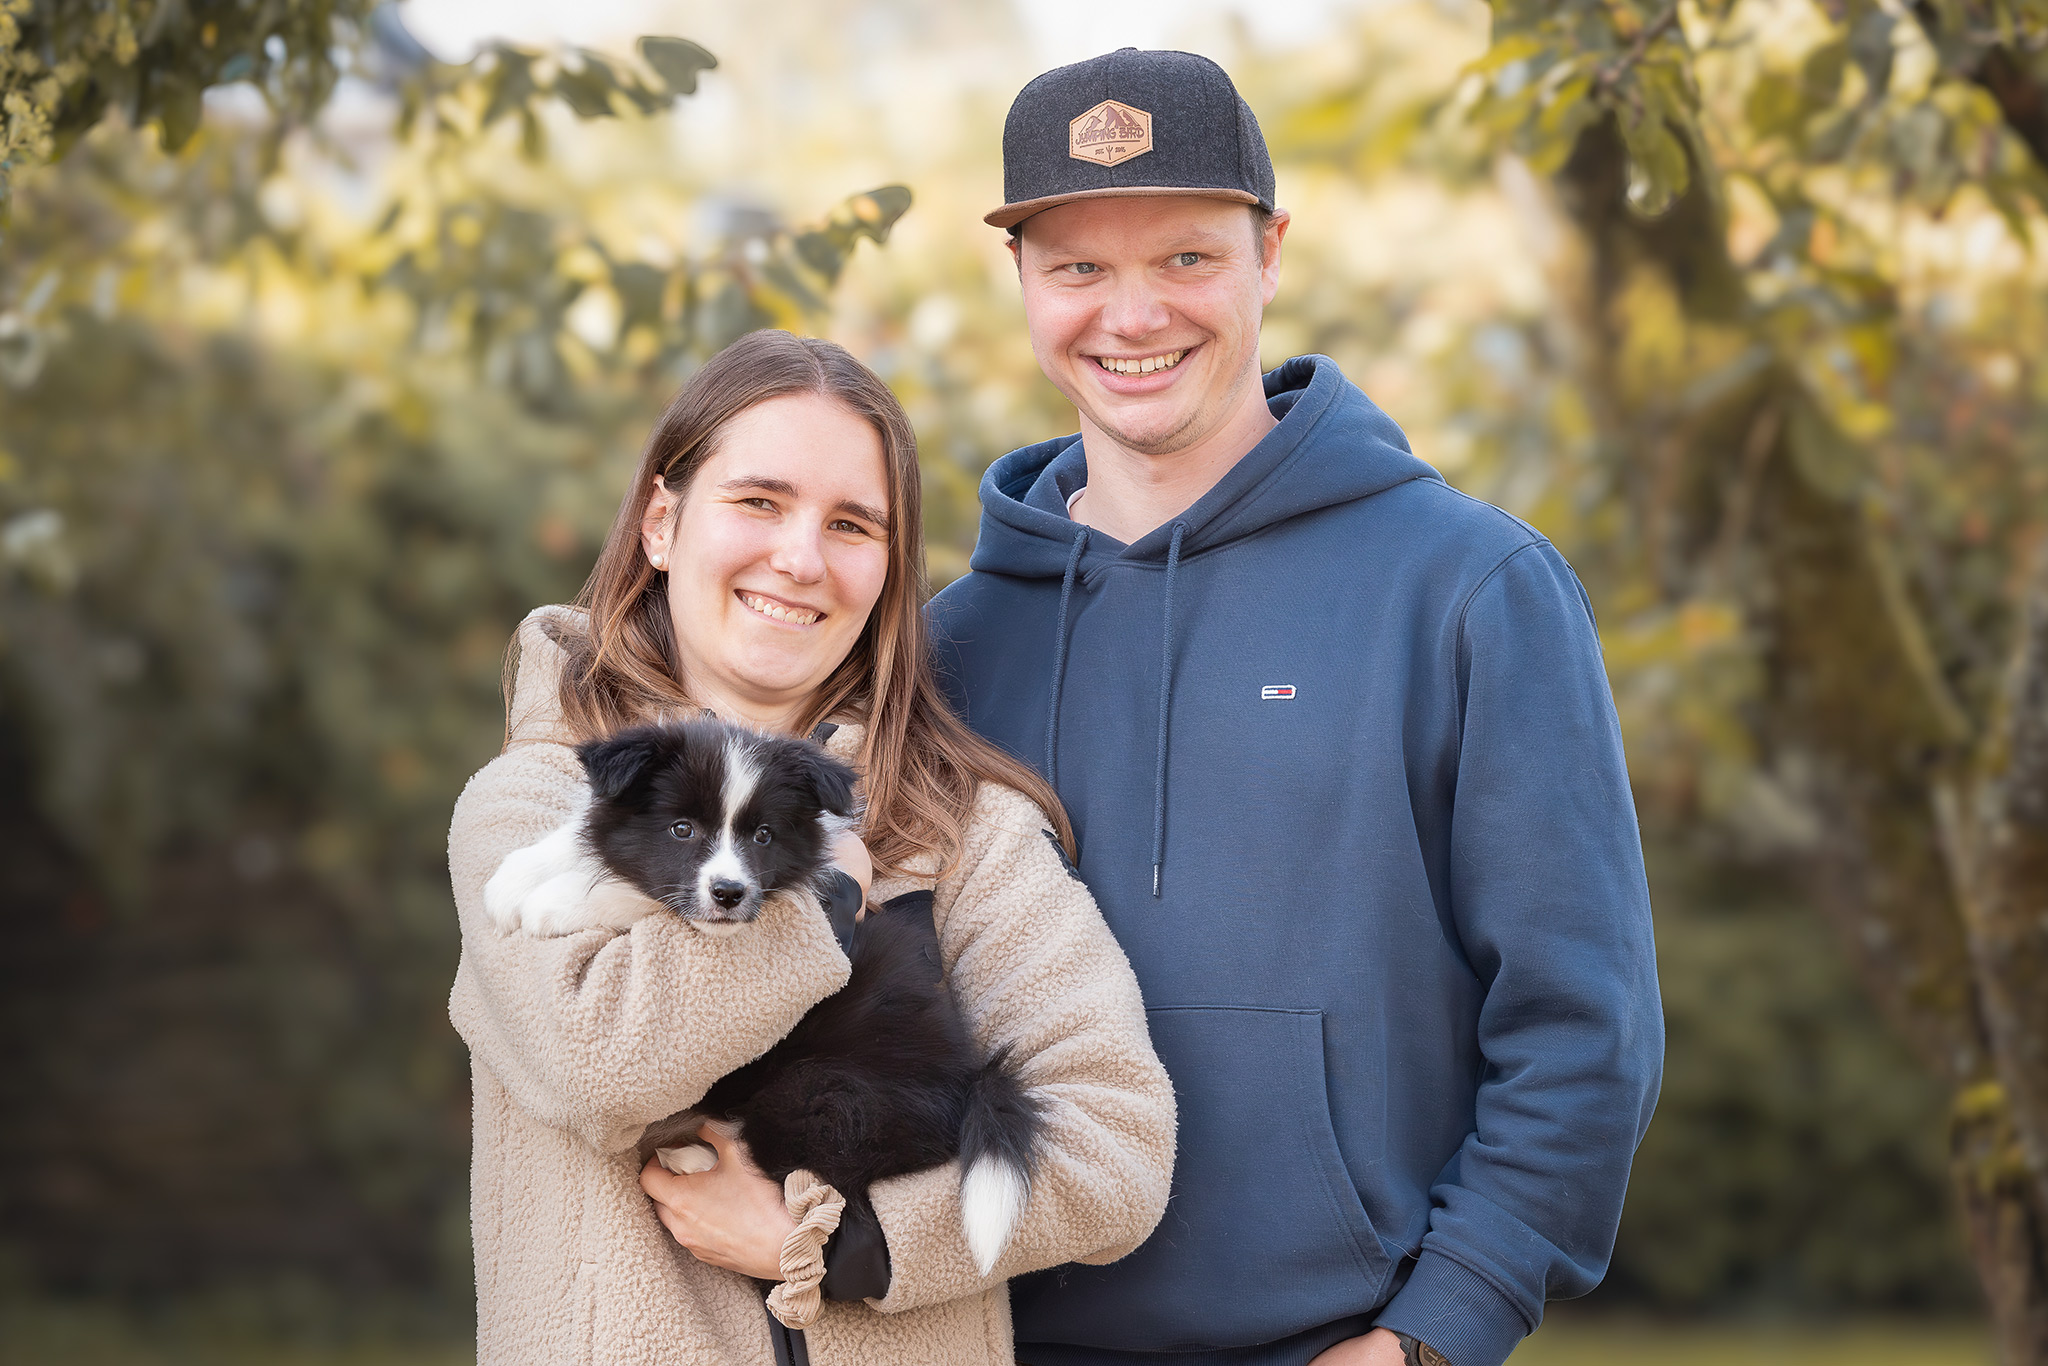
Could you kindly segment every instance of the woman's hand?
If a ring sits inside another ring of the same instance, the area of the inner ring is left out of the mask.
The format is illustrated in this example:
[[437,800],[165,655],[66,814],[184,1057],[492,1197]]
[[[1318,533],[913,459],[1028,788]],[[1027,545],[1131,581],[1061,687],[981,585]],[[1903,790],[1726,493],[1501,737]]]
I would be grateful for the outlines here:
[[872,860],[864,844],[858,836],[849,830],[839,837],[832,849],[832,863],[860,883],[862,907],[868,903],[873,874]]
[[658,1217],[677,1242],[702,1262],[765,1280],[781,1281],[780,1256],[783,1242],[796,1225],[787,1210],[781,1185],[767,1177],[754,1164],[745,1143],[716,1123],[706,1125],[698,1136],[717,1152],[718,1165],[707,1172],[684,1175],[672,1174],[651,1158],[640,1174],[639,1185],[652,1200]]

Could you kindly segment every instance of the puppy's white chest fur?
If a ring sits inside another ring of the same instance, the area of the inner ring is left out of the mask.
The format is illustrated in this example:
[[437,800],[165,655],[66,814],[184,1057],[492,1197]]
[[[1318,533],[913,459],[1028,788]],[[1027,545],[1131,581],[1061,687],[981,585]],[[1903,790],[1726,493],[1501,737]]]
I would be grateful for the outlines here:
[[486,911],[501,933],[522,930],[539,937],[558,937],[597,927],[623,932],[641,919],[664,908],[612,874],[588,850],[582,837],[586,798],[565,824],[536,843],[509,854],[483,888]]

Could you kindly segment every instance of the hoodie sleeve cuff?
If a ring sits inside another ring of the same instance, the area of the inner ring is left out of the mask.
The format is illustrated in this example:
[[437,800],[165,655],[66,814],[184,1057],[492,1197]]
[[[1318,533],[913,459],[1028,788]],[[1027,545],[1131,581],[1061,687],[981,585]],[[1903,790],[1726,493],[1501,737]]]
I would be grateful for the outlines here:
[[1414,1336],[1440,1353],[1454,1366],[1500,1366],[1533,1327],[1519,1307],[1487,1280],[1441,1254],[1425,1251],[1404,1286],[1377,1318],[1376,1326]]

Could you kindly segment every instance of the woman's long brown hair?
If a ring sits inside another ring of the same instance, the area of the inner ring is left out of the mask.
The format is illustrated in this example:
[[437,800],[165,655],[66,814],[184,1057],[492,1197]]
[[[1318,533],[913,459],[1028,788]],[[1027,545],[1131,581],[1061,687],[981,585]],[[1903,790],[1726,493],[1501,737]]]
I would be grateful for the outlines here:
[[714,356],[683,386],[651,434],[610,534],[575,604],[585,613],[580,625],[558,622],[554,631],[568,656],[560,682],[560,706],[571,730],[586,740],[668,714],[696,710],[681,678],[664,573],[654,570],[642,550],[641,527],[656,477],[682,499],[730,420],[765,400],[809,393],[837,401],[871,424],[882,441],[889,503],[888,566],[882,591],[857,642],[797,717],[798,734],[833,716],[854,719],[866,726],[861,758],[866,807],[861,833],[878,868],[901,873],[923,855],[950,869],[961,851],[967,820],[981,782],[1014,787],[1045,810],[1070,858],[1075,854],[1071,828],[1053,789],[1033,770],[970,731],[947,704],[936,681],[922,608],[928,592],[922,537],[921,486],[913,428],[889,387],[841,346],[770,329],[746,335]]

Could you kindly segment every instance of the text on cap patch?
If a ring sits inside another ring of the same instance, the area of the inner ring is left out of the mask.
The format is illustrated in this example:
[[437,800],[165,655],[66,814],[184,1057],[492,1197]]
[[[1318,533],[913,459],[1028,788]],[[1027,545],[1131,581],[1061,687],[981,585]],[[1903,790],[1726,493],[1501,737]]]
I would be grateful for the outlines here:
[[1105,166],[1112,166],[1153,149],[1152,118],[1150,113],[1116,101],[1106,100],[1070,121],[1070,157]]

